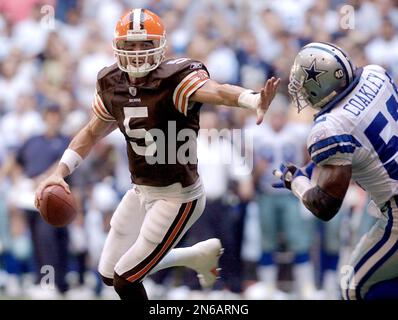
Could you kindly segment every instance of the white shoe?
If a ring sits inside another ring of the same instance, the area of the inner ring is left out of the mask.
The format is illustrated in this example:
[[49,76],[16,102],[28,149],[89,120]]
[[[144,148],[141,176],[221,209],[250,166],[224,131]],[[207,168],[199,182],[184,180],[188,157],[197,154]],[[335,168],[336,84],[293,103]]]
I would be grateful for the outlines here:
[[222,247],[221,242],[218,238],[213,238],[205,241],[199,242],[191,247],[196,249],[198,253],[196,257],[192,262],[192,267],[198,274],[199,281],[202,287],[207,288],[211,287],[219,277],[219,274],[221,270],[218,266],[219,258],[223,253],[224,249]]

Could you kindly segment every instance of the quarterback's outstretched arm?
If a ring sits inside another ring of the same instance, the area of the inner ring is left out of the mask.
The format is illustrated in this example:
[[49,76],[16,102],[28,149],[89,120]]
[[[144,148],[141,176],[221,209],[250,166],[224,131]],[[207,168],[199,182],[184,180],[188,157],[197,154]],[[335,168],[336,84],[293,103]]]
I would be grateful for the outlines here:
[[42,193],[45,188],[50,185],[61,185],[66,191],[70,193],[69,187],[64,178],[69,175],[88,154],[96,143],[115,129],[117,125],[115,121],[107,122],[100,119],[94,115],[87,124],[87,125],[80,130],[72,140],[60,161],[54,172],[39,185],[36,191],[35,204],[38,209],[40,206],[40,201],[42,198]]
[[228,84],[220,84],[213,80],[208,80],[203,86],[196,90],[194,93],[189,100],[204,103],[218,105],[234,106],[256,110],[257,114],[257,124],[260,124],[263,120],[264,115],[268,109],[270,104],[276,93],[280,80],[273,77],[269,79],[259,93],[256,93],[251,90]]

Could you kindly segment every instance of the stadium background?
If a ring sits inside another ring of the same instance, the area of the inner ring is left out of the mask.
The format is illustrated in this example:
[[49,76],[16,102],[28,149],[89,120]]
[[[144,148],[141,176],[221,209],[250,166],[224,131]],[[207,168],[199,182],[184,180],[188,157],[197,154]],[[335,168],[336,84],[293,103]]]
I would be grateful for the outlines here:
[[[254,90],[261,88],[266,78],[275,75],[282,79],[275,109],[288,114],[288,122],[309,129],[312,115],[308,109],[299,117],[286,96],[289,69],[300,46],[312,41],[331,41],[347,50],[357,66],[373,63],[383,65],[398,81],[398,1],[388,0],[361,1],[269,0],[225,0],[221,1],[157,0],[85,0],[46,1],[30,0],[0,0],[0,299],[115,299],[115,294],[100,284],[96,268],[111,214],[130,184],[122,137],[115,133],[100,142],[85,163],[69,181],[81,204],[81,214],[62,236],[66,238],[65,287],[46,290],[36,284],[35,244],[28,214],[33,208],[31,187],[38,181],[28,178],[18,162],[18,155],[25,141],[46,131],[45,111],[52,108],[60,110],[62,118],[59,124],[63,134],[72,137],[89,117],[97,73],[101,68],[114,62],[111,44],[115,22],[130,7],[145,7],[157,13],[165,22],[168,38],[167,57],[187,57],[204,61],[212,78],[222,83],[237,84]],[[310,254],[315,290],[302,296],[294,288],[295,281],[291,266],[293,261],[282,231],[276,235],[277,249],[274,256],[278,266],[278,290],[270,295],[263,289],[257,270],[257,263],[261,256],[261,230],[259,226],[259,208],[257,198],[265,192],[256,176],[248,178],[250,185],[241,190],[232,182],[234,175],[232,171],[221,176],[226,190],[209,190],[209,197],[221,198],[225,209],[224,229],[239,238],[230,245],[236,251],[232,263],[238,269],[223,275],[224,279],[216,290],[204,292],[196,290],[191,276],[179,269],[157,275],[146,282],[150,297],[162,299],[337,299],[337,276],[349,253],[360,235],[367,231],[373,219],[367,213],[367,194],[353,185],[338,219],[329,227],[316,221],[302,208],[296,211],[310,226]],[[221,107],[217,110],[215,124],[220,127],[252,129],[252,119],[248,112]],[[323,258],[328,249],[338,258],[338,265],[327,272]],[[254,147],[254,154],[261,153],[261,132]],[[209,229],[194,232],[208,234]],[[296,144],[305,144],[305,138]],[[44,276],[47,270],[39,268]]]

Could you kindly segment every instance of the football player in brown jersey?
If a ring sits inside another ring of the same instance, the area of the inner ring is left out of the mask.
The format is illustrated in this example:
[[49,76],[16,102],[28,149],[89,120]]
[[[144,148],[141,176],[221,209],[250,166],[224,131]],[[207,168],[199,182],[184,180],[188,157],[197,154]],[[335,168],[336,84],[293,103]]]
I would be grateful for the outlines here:
[[105,283],[114,287],[121,299],[148,299],[142,280],[149,274],[165,268],[176,266],[186,266],[197,271],[200,283],[205,287],[212,286],[218,275],[218,260],[223,250],[219,239],[210,239],[186,248],[174,248],[183,235],[201,215],[205,205],[205,198],[202,185],[197,172],[197,164],[193,161],[181,161],[182,147],[194,153],[190,158],[196,159],[196,139],[190,140],[187,147],[183,138],[192,134],[196,137],[199,127],[199,108],[204,103],[253,109],[257,114],[257,123],[260,124],[276,92],[280,79],[270,78],[259,93],[237,86],[217,83],[209,78],[208,72],[203,63],[186,58],[164,60],[166,33],[161,19],[149,10],[134,8],[121,17],[116,26],[113,47],[117,63],[99,72],[92,108],[94,114],[85,127],[74,137],[56,169],[36,190],[36,205],[39,209],[43,189],[49,185],[59,184],[70,192],[64,178],[73,172],[99,140],[117,128],[121,130],[126,140],[130,171],[134,187],[125,194],[111,220],[111,228],[104,246],[99,265],[99,271]]

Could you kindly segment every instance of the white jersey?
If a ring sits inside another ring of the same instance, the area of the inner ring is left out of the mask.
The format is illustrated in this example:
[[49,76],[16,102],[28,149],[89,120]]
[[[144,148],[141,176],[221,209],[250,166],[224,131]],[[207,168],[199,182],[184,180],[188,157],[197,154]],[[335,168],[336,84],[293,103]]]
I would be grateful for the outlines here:
[[319,165],[352,165],[352,178],[362,187],[369,192],[372,199],[380,207],[393,196],[398,194],[398,94],[397,89],[390,77],[382,67],[375,65],[369,65],[364,68],[358,82],[351,91],[328,112],[320,113],[316,118],[307,141],[307,145],[313,161]]
[[309,130],[309,126],[304,124],[287,123],[280,132],[276,132],[266,124],[261,131],[261,136],[257,135],[254,142],[256,158],[260,158],[268,162],[267,170],[260,180],[260,186],[262,191],[269,193],[288,193],[288,190],[280,189],[274,189],[271,184],[279,181],[272,173],[274,169],[279,168],[281,163],[293,163],[301,166],[305,164],[305,143]]

